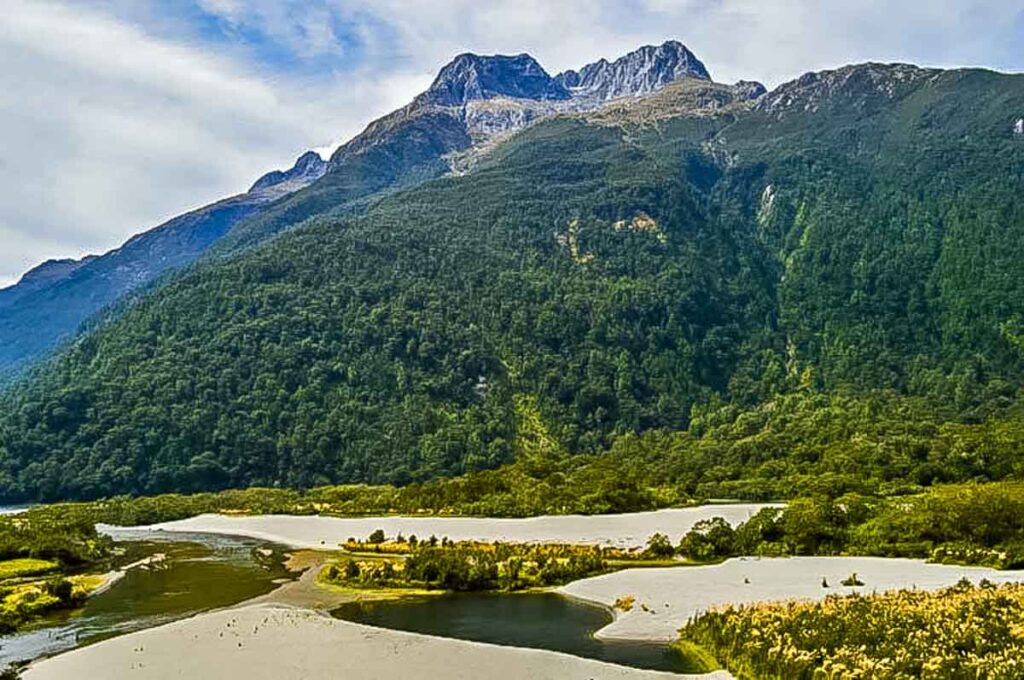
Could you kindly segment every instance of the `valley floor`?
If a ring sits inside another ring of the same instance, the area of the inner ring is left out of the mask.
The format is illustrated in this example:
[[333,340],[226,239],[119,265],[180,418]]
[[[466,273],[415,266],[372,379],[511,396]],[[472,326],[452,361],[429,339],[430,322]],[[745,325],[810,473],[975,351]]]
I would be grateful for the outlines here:
[[[25,673],[25,680],[57,680],[62,678],[157,680],[185,677],[297,680],[384,678],[430,678],[510,680],[516,678],[666,679],[691,677],[729,678],[724,671],[697,677],[638,670],[547,651],[506,647],[374,628],[331,618],[324,611],[340,604],[337,595],[318,589],[313,580],[320,562],[315,553],[303,553],[301,566],[308,568],[302,579],[246,604],[112,639],[36,663]],[[612,607],[617,599],[630,596],[636,600],[629,612],[617,612],[616,621],[597,634],[603,638],[675,641],[678,629],[694,613],[719,604],[766,601],[790,598],[817,599],[828,594],[909,588],[936,589],[964,579],[1004,582],[1020,580],[1021,573],[878,558],[811,557],[778,559],[733,559],[721,564],[678,569],[632,569],[578,581],[559,589],[563,594]],[[855,571],[865,585],[860,588],[842,587],[839,582]],[[822,588],[823,577],[831,586]]]
[[[443,517],[391,517],[341,518],[310,516],[204,516],[144,528],[178,532],[243,535],[304,549],[292,556],[293,568],[305,570],[303,576],[268,595],[237,606],[97,643],[32,665],[24,676],[28,680],[55,680],[60,678],[161,680],[180,677],[317,680],[321,678],[487,678],[495,680],[518,678],[677,678],[686,676],[639,670],[548,651],[501,646],[375,628],[331,618],[325,612],[358,595],[330,591],[317,585],[316,576],[328,553],[350,537],[362,537],[379,528],[388,535],[447,536],[455,540],[593,543],[621,547],[640,547],[654,531],[680,535],[701,519],[723,515],[737,524],[757,512],[759,505],[723,505],[626,515],[589,517],[569,516],[513,520]],[[1024,580],[1024,572],[926,563],[920,560],[861,557],[797,557],[789,558],[734,558],[719,564],[673,568],[634,568],[576,581],[558,589],[561,594],[614,609],[616,619],[596,634],[602,639],[674,642],[680,629],[694,614],[716,606],[793,599],[818,600],[828,595],[906,589],[939,589],[965,579],[998,583]],[[847,587],[840,583],[855,574],[863,586]],[[701,677],[728,678],[720,672]]]

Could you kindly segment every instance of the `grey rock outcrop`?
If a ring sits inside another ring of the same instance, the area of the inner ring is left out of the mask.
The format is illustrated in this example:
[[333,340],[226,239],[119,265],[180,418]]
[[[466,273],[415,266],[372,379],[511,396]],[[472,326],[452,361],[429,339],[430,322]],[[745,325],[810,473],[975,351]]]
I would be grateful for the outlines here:
[[603,59],[585,66],[577,71],[565,71],[554,79],[569,90],[574,97],[602,101],[623,97],[649,94],[683,77],[711,80],[710,75],[702,62],[679,41],[668,41],[659,46],[644,46],[611,62]]

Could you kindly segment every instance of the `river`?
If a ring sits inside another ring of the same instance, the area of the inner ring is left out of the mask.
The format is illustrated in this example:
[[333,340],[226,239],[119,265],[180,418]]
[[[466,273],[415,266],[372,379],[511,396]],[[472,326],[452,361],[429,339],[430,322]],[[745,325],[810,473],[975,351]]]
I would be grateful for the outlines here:
[[500,645],[550,650],[642,669],[682,672],[690,671],[681,657],[665,644],[636,641],[601,641],[592,636],[597,630],[611,623],[613,616],[604,608],[579,602],[554,593],[525,593],[521,594],[461,594],[387,602],[355,602],[346,604],[332,612],[337,618],[379,627]]
[[[561,516],[518,519],[394,517],[354,518],[268,516],[262,517],[204,516],[151,528],[102,527],[125,551],[119,563],[126,564],[163,553],[163,560],[132,569],[106,591],[93,596],[79,610],[58,613],[15,635],[0,638],[0,665],[54,654],[122,634],[157,626],[201,612],[231,606],[272,591],[283,579],[292,578],[283,567],[283,551],[292,548],[332,548],[349,536],[360,536],[381,527],[390,535],[435,534],[462,540],[562,541],[631,547],[643,544],[654,530],[678,534],[708,516],[726,515],[737,524],[765,506],[755,505],[710,506],[610,516]],[[483,594],[446,596],[374,605],[347,605],[334,612],[336,617],[380,627],[509,646],[543,649],[646,669],[685,671],[681,660],[665,643],[645,641],[602,641],[593,634],[613,621],[609,609],[553,593],[511,595]]]
[[[157,560],[130,569],[107,590],[88,599],[82,608],[52,614],[26,630],[0,638],[0,669],[11,662],[31,660],[53,655],[119,635],[158,626],[205,611],[234,605],[269,592],[293,575],[283,568],[283,548],[261,540],[215,534],[107,529],[123,552],[118,563],[125,565],[149,558]],[[393,603],[350,603],[333,612],[336,617],[374,626],[501,645],[552,650],[644,669],[683,671],[680,658],[665,645],[640,642],[605,642],[594,639],[593,633],[613,620],[605,608],[586,604],[552,593],[526,594],[469,594],[415,599]]]
[[232,605],[271,591],[281,581],[290,577],[284,568],[282,550],[270,544],[250,539],[200,534],[162,535],[158,532],[148,533],[133,532],[129,540],[118,544],[125,551],[119,561],[124,564],[163,554],[159,561],[130,569],[107,590],[88,599],[83,607],[50,615],[29,628],[0,638],[0,668],[14,661],[28,660],[50,655],[118,635],[159,625],[204,611]]

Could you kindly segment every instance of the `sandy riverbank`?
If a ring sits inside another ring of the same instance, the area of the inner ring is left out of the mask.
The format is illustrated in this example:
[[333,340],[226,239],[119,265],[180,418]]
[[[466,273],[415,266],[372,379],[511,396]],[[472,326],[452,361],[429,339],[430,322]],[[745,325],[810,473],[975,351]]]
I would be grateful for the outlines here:
[[[407,680],[478,680],[548,679],[555,680],[665,680],[694,677],[632,669],[553,652],[488,645],[373,628],[333,619],[315,612],[266,604],[214,612],[106,641],[42,661],[25,672],[24,680],[165,680],[184,678],[267,680],[381,680],[392,677]],[[728,674],[712,674],[703,678],[728,678]]]
[[202,515],[185,520],[129,529],[117,528],[117,532],[162,530],[166,531],[211,533],[243,536],[281,544],[296,548],[333,549],[350,537],[364,538],[377,529],[383,529],[388,536],[447,537],[453,540],[471,540],[517,542],[553,542],[579,544],[594,544],[624,548],[643,546],[651,535],[657,532],[665,533],[675,541],[698,521],[722,516],[735,526],[769,505],[761,504],[723,504],[628,514],[587,516],[544,516],[522,519],[507,519],[452,517],[406,517],[400,516],[349,518],[270,515],[245,517],[217,515]]
[[[611,607],[620,597],[633,596],[636,601],[631,612],[617,612],[616,621],[597,632],[597,637],[608,639],[671,641],[676,639],[678,630],[692,615],[716,606],[788,599],[818,599],[830,594],[881,591],[905,588],[936,589],[954,584],[964,577],[976,583],[983,579],[998,583],[1024,580],[1024,572],[1000,571],[985,568],[932,564],[918,560],[857,557],[799,557],[770,559],[738,558],[716,565],[661,569],[631,569],[574,582],[559,589],[562,594]],[[844,587],[840,582],[855,571],[865,584],[862,588]],[[823,578],[829,583],[828,589],[821,586]]]

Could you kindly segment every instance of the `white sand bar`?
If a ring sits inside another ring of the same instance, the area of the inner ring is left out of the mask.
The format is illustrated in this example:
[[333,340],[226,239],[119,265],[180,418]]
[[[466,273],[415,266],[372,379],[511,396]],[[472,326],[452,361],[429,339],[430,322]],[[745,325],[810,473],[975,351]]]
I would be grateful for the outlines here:
[[768,504],[721,504],[629,514],[582,516],[578,515],[544,516],[522,519],[502,519],[467,517],[417,517],[395,516],[350,518],[274,515],[240,517],[210,514],[134,529],[210,533],[243,536],[277,543],[296,548],[335,548],[350,537],[364,539],[377,529],[382,529],[390,539],[400,533],[407,537],[414,535],[421,539],[434,535],[439,539],[517,542],[551,542],[600,545],[626,548],[643,546],[651,535],[657,532],[665,533],[675,542],[698,521],[722,516],[734,526],[745,521],[764,507],[782,507]]
[[[504,647],[379,629],[342,621],[308,611],[271,605],[257,605],[200,615],[186,620],[100,642],[35,664],[24,675],[25,680],[156,680],[182,679],[311,680],[436,680],[500,680],[524,679],[547,680],[676,680],[690,676],[638,670],[548,651]],[[729,678],[729,674],[717,673],[700,678]]]
[[[677,568],[631,569],[574,582],[559,589],[566,595],[610,606],[620,597],[633,596],[637,599],[631,612],[618,612],[616,621],[597,632],[597,638],[669,641],[677,639],[677,632],[693,615],[717,606],[792,599],[820,599],[828,595],[918,588],[931,590],[951,585],[965,577],[976,583],[984,579],[997,583],[1024,580],[1024,571],[999,571],[985,568],[932,564],[917,560],[858,557],[799,557],[770,559],[738,558],[716,565]],[[854,571],[865,584],[862,588],[844,587],[839,584]],[[822,587],[822,578],[827,580],[829,588]]]

